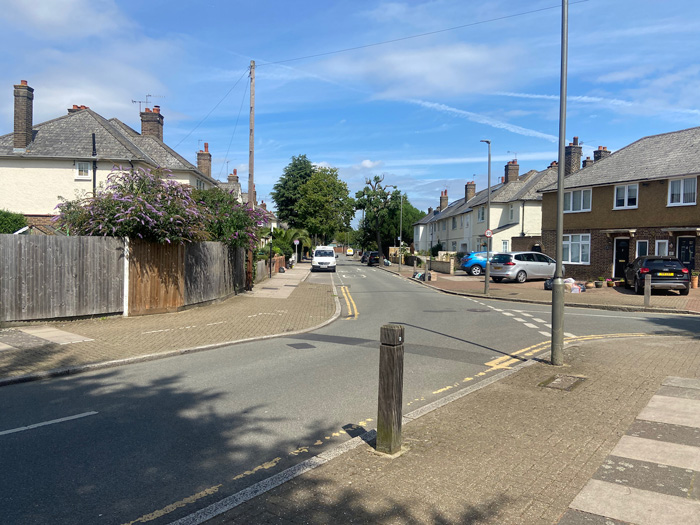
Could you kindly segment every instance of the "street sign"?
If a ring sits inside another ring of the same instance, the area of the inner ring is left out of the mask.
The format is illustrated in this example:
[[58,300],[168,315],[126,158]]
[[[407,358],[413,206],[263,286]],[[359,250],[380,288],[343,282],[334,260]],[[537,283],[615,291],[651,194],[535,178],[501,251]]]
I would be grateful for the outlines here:
[[485,231],[485,235],[487,238],[491,238],[493,234],[492,230],[488,229]]
[[298,245],[299,244],[299,240],[297,239],[296,239],[293,241],[295,245]]

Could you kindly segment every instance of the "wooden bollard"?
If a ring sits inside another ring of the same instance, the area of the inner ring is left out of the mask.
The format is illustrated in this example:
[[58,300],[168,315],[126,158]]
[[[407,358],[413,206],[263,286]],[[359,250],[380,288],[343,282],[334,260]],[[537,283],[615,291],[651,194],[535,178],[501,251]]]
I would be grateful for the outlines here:
[[402,444],[401,430],[402,426],[402,400],[403,378],[404,348],[404,329],[403,325],[390,324],[381,326],[380,333],[380,357],[377,429],[376,451],[392,455],[400,451]]
[[651,275],[652,274],[648,273],[645,275],[644,296],[644,304],[645,308],[650,306],[651,292]]

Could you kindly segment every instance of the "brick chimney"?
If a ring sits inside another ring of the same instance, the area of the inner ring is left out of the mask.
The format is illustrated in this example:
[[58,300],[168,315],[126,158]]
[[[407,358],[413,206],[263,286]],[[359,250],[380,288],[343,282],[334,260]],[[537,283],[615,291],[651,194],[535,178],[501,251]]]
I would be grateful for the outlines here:
[[552,161],[548,167],[549,168],[553,168],[558,167],[558,162],[556,161]]
[[573,142],[568,145],[565,149],[565,157],[564,174],[567,176],[580,170],[582,152],[582,148],[579,144],[578,137],[574,137]]
[[475,196],[476,192],[476,186],[475,181],[469,181],[465,186],[465,203],[472,199]]
[[583,161],[583,168],[585,168],[593,164],[594,162],[594,160],[589,157],[585,157],[587,158]]
[[262,209],[267,210],[266,203],[263,201],[261,201],[260,206]]
[[506,184],[510,182],[518,180],[519,174],[519,166],[516,159],[511,161],[506,164],[505,169],[505,174],[504,181]]
[[211,166],[212,158],[209,152],[208,148],[208,144],[206,141],[204,144],[204,151],[200,150],[197,154],[197,166],[200,172],[204,174],[209,177],[211,177]]
[[71,107],[73,108],[68,108],[68,114],[76,113],[77,112],[82,110],[89,109],[89,107],[84,105],[75,105],[75,104]]
[[33,126],[33,107],[34,89],[28,86],[26,80],[21,80],[20,85],[14,85],[14,127],[13,148],[15,152],[22,152],[26,151],[27,146],[32,142],[33,136],[32,130]]
[[157,138],[162,141],[163,139],[163,124],[164,118],[160,113],[160,106],[154,106],[153,110],[145,107],[145,111],[140,113],[141,119],[141,134],[144,136],[152,136]]
[[440,211],[441,211],[447,208],[448,204],[448,199],[447,190],[445,190],[441,192],[440,203]]
[[237,175],[237,169],[234,169],[232,174],[229,174],[228,177],[228,182],[231,183],[239,183],[239,179]]
[[432,215],[433,213],[433,209],[434,208],[430,207],[428,209],[428,215]]
[[611,153],[605,146],[598,146],[598,149],[594,151],[594,161],[597,162],[602,159],[607,157],[612,154]]

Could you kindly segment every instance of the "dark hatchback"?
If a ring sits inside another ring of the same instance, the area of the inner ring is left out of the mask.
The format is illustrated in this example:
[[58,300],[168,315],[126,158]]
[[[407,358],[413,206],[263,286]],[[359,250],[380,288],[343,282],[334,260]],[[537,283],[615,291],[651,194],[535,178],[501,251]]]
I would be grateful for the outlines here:
[[379,264],[379,255],[378,251],[371,251],[373,252],[369,252],[367,260],[367,266],[371,266],[375,264]]
[[625,284],[628,288],[633,287],[637,294],[643,294],[646,275],[651,275],[651,290],[678,290],[681,295],[688,295],[690,287],[690,272],[678,258],[669,256],[642,256],[625,266]]

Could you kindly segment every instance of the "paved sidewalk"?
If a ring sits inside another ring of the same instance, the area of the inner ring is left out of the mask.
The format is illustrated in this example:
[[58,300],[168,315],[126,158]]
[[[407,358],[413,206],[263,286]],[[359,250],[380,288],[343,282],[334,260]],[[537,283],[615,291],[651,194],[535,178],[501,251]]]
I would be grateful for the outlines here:
[[[591,288],[582,293],[565,293],[564,299],[567,306],[591,307],[621,310],[700,314],[700,288],[691,290],[687,296],[682,296],[676,291],[654,291],[650,297],[650,309],[644,309],[644,295],[638,295],[624,287],[604,287],[602,288]],[[489,282],[489,296],[496,299],[551,304],[551,291],[544,290],[544,280],[537,280],[524,283],[509,282]],[[421,284],[440,289],[446,292],[484,297],[484,276],[473,277],[460,270],[453,276],[432,272],[435,279]],[[408,279],[413,276],[413,267],[402,266],[400,274]],[[398,265],[382,266],[377,268],[399,274]]]
[[333,319],[341,312],[333,287],[305,282],[310,270],[310,264],[298,264],[294,268],[256,285],[253,291],[238,295],[217,303],[187,309],[176,313],[132,317],[112,316],[85,320],[23,323],[15,327],[0,330],[0,385],[45,377],[68,374],[94,367],[112,366],[199,350],[246,340],[291,333],[316,327]]
[[[374,524],[557,524],[566,525],[634,523],[644,525],[700,523],[700,451],[697,391],[676,394],[675,418],[660,419],[639,411],[671,412],[653,397],[668,376],[700,379],[700,340],[680,337],[640,337],[581,341],[565,348],[565,367],[553,367],[544,362],[529,361],[516,372],[403,425],[404,453],[393,459],[378,455],[365,443],[272,490],[209,520],[209,524],[303,524],[352,523]],[[565,379],[550,381],[557,373],[583,379],[572,390],[553,388],[571,386]],[[660,438],[677,444],[666,448],[659,445]],[[605,495],[615,493],[613,505]],[[664,507],[650,508],[662,501]]]

